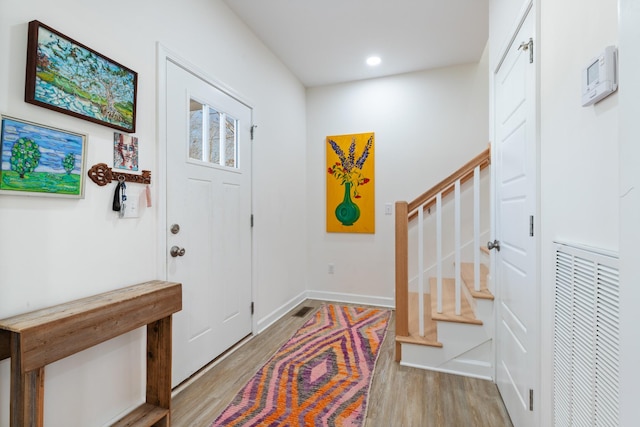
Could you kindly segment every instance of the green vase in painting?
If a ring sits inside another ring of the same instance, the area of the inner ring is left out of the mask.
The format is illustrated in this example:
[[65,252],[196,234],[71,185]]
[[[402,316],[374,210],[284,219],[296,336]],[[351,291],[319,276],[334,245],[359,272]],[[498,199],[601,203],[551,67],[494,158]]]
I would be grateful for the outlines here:
[[360,210],[358,206],[351,200],[351,183],[347,182],[344,184],[345,188],[344,199],[336,208],[335,212],[336,218],[340,221],[342,225],[347,226],[351,226],[359,219],[360,215]]

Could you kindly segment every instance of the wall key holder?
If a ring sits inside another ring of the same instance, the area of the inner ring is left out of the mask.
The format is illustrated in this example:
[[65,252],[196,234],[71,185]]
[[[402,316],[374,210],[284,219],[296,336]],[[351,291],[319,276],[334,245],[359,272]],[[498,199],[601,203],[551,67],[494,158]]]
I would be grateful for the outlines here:
[[94,165],[89,169],[88,174],[89,178],[95,183],[100,186],[104,186],[113,181],[123,181],[144,184],[151,184],[151,171],[143,170],[141,175],[115,171],[104,163],[99,163]]

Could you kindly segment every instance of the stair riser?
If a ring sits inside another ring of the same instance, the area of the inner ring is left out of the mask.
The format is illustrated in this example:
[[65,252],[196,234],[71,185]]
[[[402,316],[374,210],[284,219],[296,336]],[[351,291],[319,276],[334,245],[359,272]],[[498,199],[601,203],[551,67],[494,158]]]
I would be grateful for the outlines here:
[[472,296],[467,287],[463,284],[461,288],[463,292],[463,296],[467,301],[472,308],[477,318],[478,318],[478,314],[477,299]]
[[491,325],[472,325],[453,322],[438,322],[438,336],[440,341],[443,342],[443,353],[446,359],[457,356],[463,352],[493,338],[490,333],[493,329]]
[[[493,339],[485,331],[483,326],[462,324],[449,322],[439,322],[439,339],[444,339],[447,343],[441,348],[428,348],[425,350],[419,350],[420,346],[412,345],[417,348],[412,351],[418,355],[418,359],[412,361],[409,354],[404,353],[405,344],[403,342],[403,349],[402,356],[403,362],[418,364],[422,363],[431,367],[436,367],[444,364],[451,360],[456,358],[472,349],[477,347]],[[481,360],[481,362],[492,363],[492,357],[487,360]]]
[[494,376],[493,357],[493,344],[490,339],[469,350],[463,352],[455,357],[447,358],[443,358],[442,349],[408,344],[402,344],[402,352],[403,356],[401,364],[418,368],[450,373],[472,377],[492,380]]
[[[495,309],[495,305],[493,300],[475,299],[475,311],[476,317],[480,320],[482,320],[483,324],[489,328],[492,328],[494,321],[495,315],[494,311]],[[487,330],[493,330],[489,329]]]

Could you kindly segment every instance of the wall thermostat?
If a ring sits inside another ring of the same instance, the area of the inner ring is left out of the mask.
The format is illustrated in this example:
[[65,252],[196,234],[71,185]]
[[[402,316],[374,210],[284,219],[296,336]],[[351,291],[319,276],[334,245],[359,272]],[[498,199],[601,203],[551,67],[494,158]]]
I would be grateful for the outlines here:
[[616,46],[607,46],[601,54],[591,60],[583,70],[582,75],[582,106],[589,106],[601,100],[617,90],[618,85],[617,74],[617,62],[618,52]]

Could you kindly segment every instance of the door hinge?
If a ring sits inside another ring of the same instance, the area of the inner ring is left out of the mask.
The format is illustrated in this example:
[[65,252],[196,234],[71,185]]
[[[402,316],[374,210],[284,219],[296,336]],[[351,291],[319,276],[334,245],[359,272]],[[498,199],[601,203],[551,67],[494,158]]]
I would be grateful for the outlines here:
[[531,411],[535,410],[532,408],[534,408],[533,404],[534,400],[534,392],[531,388],[529,391],[529,410]]
[[528,51],[529,53],[529,63],[533,63],[534,61],[533,48],[533,40],[531,37],[528,42],[522,42],[518,48],[518,50],[522,49],[524,51]]
[[254,132],[256,127],[257,129],[257,125],[252,125],[250,128],[250,137],[253,142],[254,139]]
[[530,227],[529,232],[531,237],[535,236],[534,235],[534,217],[532,214],[530,217]]
[[251,302],[250,311],[252,316],[254,313],[254,302]]
[[251,214],[250,219],[250,226],[253,227],[254,225],[254,216],[255,215]]

